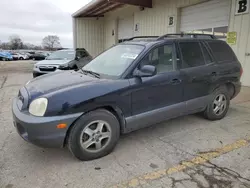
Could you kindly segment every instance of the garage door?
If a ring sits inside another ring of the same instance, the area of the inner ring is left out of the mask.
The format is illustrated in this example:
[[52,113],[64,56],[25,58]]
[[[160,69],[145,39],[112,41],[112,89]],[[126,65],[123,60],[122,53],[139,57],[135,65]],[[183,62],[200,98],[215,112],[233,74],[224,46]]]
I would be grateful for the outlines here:
[[118,37],[119,41],[123,41],[122,40],[130,38],[134,36],[134,16],[130,16],[130,17],[123,18],[118,20]]
[[198,4],[193,6],[187,7],[181,9],[181,20],[180,31],[184,32],[203,33],[210,34],[214,34],[218,36],[218,37],[225,38],[228,29],[230,12],[230,2],[232,1],[226,0],[212,0],[207,2]]

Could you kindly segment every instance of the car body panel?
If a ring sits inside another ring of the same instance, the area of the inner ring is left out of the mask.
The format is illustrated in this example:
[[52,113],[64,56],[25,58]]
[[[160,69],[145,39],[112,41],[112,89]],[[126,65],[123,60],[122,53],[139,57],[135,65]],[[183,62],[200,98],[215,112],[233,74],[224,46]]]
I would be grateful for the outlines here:
[[177,103],[159,108],[135,115],[129,117],[125,119],[126,122],[126,126],[125,133],[127,133],[143,128],[150,126],[157,123],[181,116],[195,113],[205,109],[212,96],[208,94],[208,96],[201,97],[187,101],[183,102]]
[[[103,79],[99,79],[94,77],[90,75],[85,75],[81,73],[73,71],[63,71],[51,74],[42,76],[32,80],[25,86],[28,92],[31,97],[30,100],[33,100],[38,97],[41,96],[45,97],[49,99],[48,109],[49,109],[46,113],[47,116],[59,115],[86,112],[101,106],[122,106],[122,110],[124,113],[124,115],[130,115],[130,93],[126,91],[130,86],[129,81],[116,79],[117,80]],[[69,98],[73,99],[69,102],[68,100]],[[57,111],[59,107],[61,110]],[[60,95],[57,94],[61,91]],[[94,99],[95,103],[92,103]]]
[[[164,106],[168,106],[182,102],[183,94],[183,86],[181,82],[177,83],[172,82],[176,79],[177,80],[178,80],[180,76],[180,72],[178,71],[174,71],[172,72],[156,75],[154,77],[144,78],[134,78],[130,79],[130,83],[132,88],[132,106],[133,112],[132,110],[132,115],[136,115],[142,113],[160,108],[163,108]],[[174,91],[175,95],[171,95]]]

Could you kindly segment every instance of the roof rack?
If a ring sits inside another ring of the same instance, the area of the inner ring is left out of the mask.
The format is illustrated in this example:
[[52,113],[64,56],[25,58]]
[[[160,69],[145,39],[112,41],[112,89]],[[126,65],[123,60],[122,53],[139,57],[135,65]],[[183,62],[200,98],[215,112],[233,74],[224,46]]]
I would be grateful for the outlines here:
[[218,39],[213,35],[208,34],[204,34],[188,33],[182,33],[178,34],[167,34],[159,37],[155,40],[161,40],[165,38],[178,37],[182,37],[197,38],[204,38],[209,39],[207,38],[214,39]]
[[130,38],[128,39],[123,40],[125,41],[131,41],[135,39],[157,39],[160,37],[158,36],[137,36],[135,37]]

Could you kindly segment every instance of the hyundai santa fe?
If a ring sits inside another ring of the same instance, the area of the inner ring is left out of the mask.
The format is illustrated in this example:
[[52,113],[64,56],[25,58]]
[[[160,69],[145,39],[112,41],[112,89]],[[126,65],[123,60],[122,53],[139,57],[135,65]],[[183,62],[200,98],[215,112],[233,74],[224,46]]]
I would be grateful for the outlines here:
[[170,119],[189,114],[202,113],[208,120],[221,120],[227,113],[230,102],[240,91],[241,85],[240,80],[242,73],[241,65],[229,45],[225,42],[217,39],[212,35],[184,34],[169,34],[159,37],[136,37],[115,46],[104,52],[78,71],[69,70],[46,75],[33,79],[20,89],[18,96],[14,99],[12,107],[15,127],[22,138],[29,142],[42,147],[62,147],[67,146],[74,156],[81,160],[90,160],[102,157],[110,153],[114,148],[119,139],[120,135]]

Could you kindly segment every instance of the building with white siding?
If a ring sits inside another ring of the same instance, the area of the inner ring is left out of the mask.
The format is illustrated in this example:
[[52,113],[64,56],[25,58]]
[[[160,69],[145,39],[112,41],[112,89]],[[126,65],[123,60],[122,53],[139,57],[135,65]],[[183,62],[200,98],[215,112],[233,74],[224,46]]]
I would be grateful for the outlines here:
[[242,78],[243,85],[250,86],[250,15],[249,11],[250,5],[250,0],[94,0],[80,9],[72,15],[73,19],[74,48],[86,48],[94,57],[106,49],[124,40],[134,36],[157,36],[169,33],[191,32],[213,34],[222,40],[226,40],[229,31],[236,33],[236,38],[229,38],[230,45],[235,52],[241,63],[244,71]]

